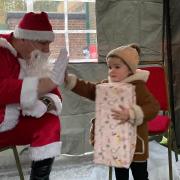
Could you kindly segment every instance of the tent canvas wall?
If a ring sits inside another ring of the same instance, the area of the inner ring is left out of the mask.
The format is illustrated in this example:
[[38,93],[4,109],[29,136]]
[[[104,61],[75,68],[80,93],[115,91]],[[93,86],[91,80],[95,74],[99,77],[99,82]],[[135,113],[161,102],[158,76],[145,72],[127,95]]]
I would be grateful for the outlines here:
[[[75,73],[78,77],[96,82],[101,80],[107,77],[107,68],[105,62],[105,57],[108,51],[118,46],[134,42],[138,43],[140,46],[142,51],[141,58],[141,62],[151,63],[152,61],[161,62],[163,61],[162,48],[163,26],[163,3],[166,1],[160,0],[96,0],[96,14],[97,28],[98,56],[99,63],[89,64],[90,63],[76,64],[70,64],[68,68],[70,72]],[[64,98],[62,120],[62,140],[64,141],[63,152],[75,154],[81,153],[92,150],[92,147],[89,145],[88,138],[90,124],[90,120],[94,115],[94,103],[84,98],[80,97],[65,89],[63,90]],[[180,116],[179,87],[180,87],[178,75],[179,75],[179,65],[178,61],[179,57],[178,53],[179,47],[179,24],[178,19],[180,3],[178,0],[170,1],[170,10],[172,22],[171,28],[172,30],[172,45],[173,65],[174,69],[173,74],[176,77],[174,82],[176,122],[175,126],[176,130],[178,147],[180,145],[180,136],[178,132],[180,125],[178,119]]]

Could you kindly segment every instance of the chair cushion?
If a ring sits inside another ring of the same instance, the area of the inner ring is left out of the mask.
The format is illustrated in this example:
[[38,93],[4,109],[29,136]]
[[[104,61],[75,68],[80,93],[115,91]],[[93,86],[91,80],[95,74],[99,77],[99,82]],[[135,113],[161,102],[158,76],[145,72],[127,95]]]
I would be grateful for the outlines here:
[[148,130],[149,134],[158,134],[163,133],[167,131],[170,123],[170,118],[168,116],[162,115],[157,115],[156,118],[155,118],[152,120],[148,121]]

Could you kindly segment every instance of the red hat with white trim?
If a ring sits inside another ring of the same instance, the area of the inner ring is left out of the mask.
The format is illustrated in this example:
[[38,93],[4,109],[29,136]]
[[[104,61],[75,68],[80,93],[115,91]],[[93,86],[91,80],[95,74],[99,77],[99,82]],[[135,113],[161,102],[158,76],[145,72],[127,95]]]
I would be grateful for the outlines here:
[[51,24],[50,24],[47,13],[43,12],[39,13],[29,12],[30,13],[26,13],[19,23],[18,26],[15,27],[14,36],[16,38],[21,39],[25,39],[39,41],[50,41],[50,42],[54,41],[54,35]]

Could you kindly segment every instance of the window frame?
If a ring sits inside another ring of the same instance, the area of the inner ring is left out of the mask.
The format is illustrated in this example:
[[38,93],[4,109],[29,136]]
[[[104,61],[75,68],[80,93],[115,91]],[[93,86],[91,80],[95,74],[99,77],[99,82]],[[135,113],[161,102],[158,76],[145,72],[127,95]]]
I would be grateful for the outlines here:
[[[68,14],[71,14],[69,13],[68,12],[68,3],[71,2],[77,2],[75,3],[83,2],[94,3],[97,1],[95,0],[51,0],[51,2],[54,1],[65,2],[63,3],[64,5],[64,29],[62,30],[54,30],[52,31],[56,34],[64,34],[65,38],[65,44],[69,55],[70,50],[69,43],[70,39],[69,38],[69,34],[96,34],[96,48],[97,46],[97,33],[96,29],[87,29],[83,30],[77,29],[74,30],[68,29]],[[88,58],[74,59],[70,59],[69,62],[72,63],[81,63],[98,62],[98,56],[96,59]],[[24,13],[34,11],[33,5],[36,0],[25,0],[25,2],[27,6],[27,11]],[[0,33],[4,34],[6,33],[10,33],[13,31],[11,30],[0,30]],[[45,0],[38,0],[36,1],[41,1],[43,2]],[[49,12],[47,11],[46,11],[47,13]]]

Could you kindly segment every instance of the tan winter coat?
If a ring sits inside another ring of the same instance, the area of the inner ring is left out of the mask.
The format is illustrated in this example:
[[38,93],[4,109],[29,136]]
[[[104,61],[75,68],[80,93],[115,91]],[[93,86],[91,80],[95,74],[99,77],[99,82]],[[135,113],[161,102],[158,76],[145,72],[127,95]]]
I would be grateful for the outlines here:
[[[144,70],[136,70],[138,71],[134,74],[126,78],[123,82],[131,83],[135,86],[136,96],[136,106],[134,109],[135,115],[137,122],[137,124],[141,124],[137,127],[137,140],[136,149],[133,161],[143,161],[147,160],[149,152],[148,151],[148,136],[147,121],[152,119],[158,114],[159,110],[159,104],[157,101],[149,91],[146,86],[146,82],[149,76],[149,72]],[[78,79],[75,75],[70,74],[69,76],[68,74],[68,85],[67,83],[68,88],[72,90],[75,93],[79,95],[87,98],[94,101],[95,99],[96,85],[100,83],[94,83]],[[108,82],[108,80],[106,80],[101,82],[101,83]],[[140,119],[144,120],[140,123],[138,122],[142,121]]]

